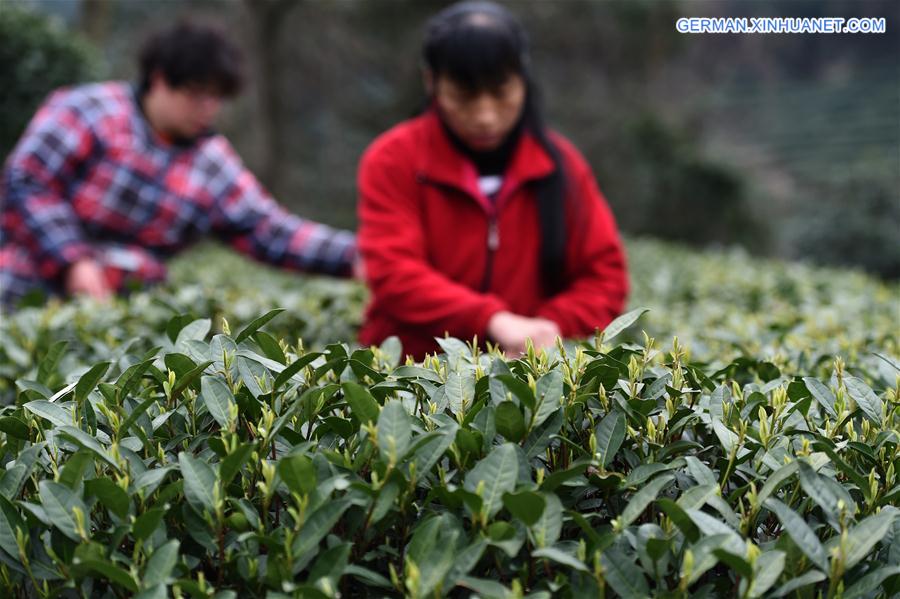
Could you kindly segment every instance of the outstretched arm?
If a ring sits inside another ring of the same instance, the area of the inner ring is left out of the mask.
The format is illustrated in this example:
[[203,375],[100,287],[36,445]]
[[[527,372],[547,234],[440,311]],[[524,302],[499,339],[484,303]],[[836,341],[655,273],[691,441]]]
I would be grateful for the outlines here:
[[250,171],[245,168],[226,140],[220,137],[211,141],[207,155],[209,179],[208,189],[214,198],[212,220],[213,228],[217,235],[241,252],[263,262],[294,270],[338,276],[351,276],[356,255],[354,234],[292,215],[272,199]]

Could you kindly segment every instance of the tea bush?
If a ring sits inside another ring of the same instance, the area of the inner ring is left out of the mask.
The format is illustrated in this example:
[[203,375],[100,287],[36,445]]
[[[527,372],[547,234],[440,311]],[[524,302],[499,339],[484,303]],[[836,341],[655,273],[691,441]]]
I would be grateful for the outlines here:
[[699,255],[649,241],[629,243],[635,301],[652,309],[628,312],[593,339],[510,360],[454,339],[441,339],[442,353],[417,364],[405,360],[394,338],[375,348],[357,348],[352,339],[364,296],[358,286],[272,274],[208,248],[173,266],[173,286],[141,293],[103,308],[78,301],[22,310],[1,323],[0,366],[6,384],[0,416],[0,585],[5,596],[280,597],[430,596],[887,597],[900,593],[900,535],[898,463],[900,384],[896,319],[897,288],[854,273],[752,261],[743,254]]

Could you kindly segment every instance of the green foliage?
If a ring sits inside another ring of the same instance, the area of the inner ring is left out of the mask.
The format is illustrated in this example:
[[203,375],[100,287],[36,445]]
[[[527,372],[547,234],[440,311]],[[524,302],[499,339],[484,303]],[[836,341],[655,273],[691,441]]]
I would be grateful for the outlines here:
[[[0,369],[7,382],[0,421],[0,587],[8,596],[168,596],[211,597],[219,593],[267,596],[550,596],[891,596],[900,591],[900,485],[896,473],[900,456],[900,362],[892,311],[897,290],[854,273],[750,261],[744,254],[700,255],[644,240],[629,243],[635,298],[652,308],[632,310],[593,339],[509,360],[449,338],[441,341],[445,354],[406,364],[395,339],[368,350],[333,341],[351,338],[364,295],[354,285],[275,274],[209,248],[174,265],[175,286],[139,293],[101,309],[88,301],[21,310],[0,323]],[[662,347],[637,328],[660,333],[683,330],[683,337]]]
[[900,204],[897,197],[897,180],[896,163],[881,168],[851,169],[851,176],[826,178],[812,187],[796,210],[797,214],[786,222],[786,234],[796,256],[803,256],[821,264],[856,265],[885,278],[900,279],[900,244],[897,240],[900,229]]
[[696,245],[740,245],[756,251],[768,249],[767,229],[760,214],[748,199],[745,179],[739,171],[716,159],[704,156],[695,135],[669,126],[653,114],[643,114],[630,117],[621,124],[616,132],[618,151],[605,160],[598,161],[598,177],[624,230],[633,234],[644,235]]
[[[339,343],[317,353],[284,346],[285,364],[269,359],[251,335],[239,341],[221,333],[178,343],[169,339],[139,355],[126,350],[114,362],[88,368],[65,349],[49,352],[37,365],[47,376],[49,399],[41,399],[36,386],[22,386],[14,404],[1,408],[5,425],[0,440],[5,466],[0,482],[0,586],[20,596],[47,596],[67,588],[79,594],[161,593],[171,586],[195,598],[230,590],[248,594],[434,596],[461,588],[510,598],[523,591],[569,596],[610,592],[622,597],[711,595],[757,597],[773,591],[836,595],[864,590],[888,595],[898,590],[898,463],[900,387],[866,371],[853,378],[839,359],[825,381],[790,372],[739,382],[743,356],[715,373],[690,364],[678,344],[661,352],[649,338],[644,345],[590,344],[527,355],[514,361],[468,349],[426,360],[421,366],[393,366],[381,349],[352,351]],[[474,380],[472,399],[455,407],[439,398],[451,381]],[[499,413],[518,412],[515,443],[498,434]],[[555,406],[550,416],[523,433],[524,422],[534,422],[548,400]],[[831,411],[811,397],[825,390],[835,397]],[[303,365],[276,389],[271,383],[297,362]],[[538,452],[530,449],[548,422],[551,432]],[[181,331],[208,329],[183,320]],[[607,367],[617,376],[607,389]]]
[[632,304],[650,308],[641,325],[652,335],[662,339],[676,336],[690,348],[691,359],[718,368],[742,355],[748,358],[739,369],[765,377],[772,375],[770,365],[823,377],[834,356],[841,356],[849,363],[879,372],[890,381],[893,368],[875,353],[900,359],[900,340],[897,333],[897,299],[900,295],[900,284],[880,282],[855,271],[815,268],[796,263],[759,260],[738,249],[722,253],[697,253],[663,243],[641,240],[627,243],[629,262],[632,274]]
[[0,89],[5,90],[0,97],[0,159],[4,158],[11,150],[41,101],[56,88],[93,79],[99,75],[99,62],[95,51],[84,41],[43,16],[5,2],[0,12],[0,38],[4,41],[0,46]]

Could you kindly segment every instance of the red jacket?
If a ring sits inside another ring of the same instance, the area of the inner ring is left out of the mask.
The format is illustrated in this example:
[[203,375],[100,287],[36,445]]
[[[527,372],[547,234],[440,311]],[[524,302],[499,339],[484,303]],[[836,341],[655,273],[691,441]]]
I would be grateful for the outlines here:
[[[613,215],[596,184],[589,165],[572,144],[557,134],[551,134],[564,160],[567,175],[566,248],[563,291],[549,298],[542,292],[539,263],[541,233],[534,193],[528,182],[547,176],[554,167],[551,157],[527,130],[514,150],[500,191],[494,203],[478,190],[476,166],[453,146],[434,111],[430,111],[396,126],[377,138],[366,151],[359,167],[358,244],[372,296],[359,337],[363,344],[378,344],[391,334],[399,336],[405,352],[418,358],[439,348],[433,338],[448,334],[465,340],[486,338],[487,321],[498,311],[507,310],[520,315],[545,317],[557,323],[564,337],[584,337],[607,324],[624,309],[628,288],[625,257]],[[489,230],[493,224],[500,237],[494,236],[495,251],[489,251]],[[491,268],[489,288],[482,290],[485,274]]]

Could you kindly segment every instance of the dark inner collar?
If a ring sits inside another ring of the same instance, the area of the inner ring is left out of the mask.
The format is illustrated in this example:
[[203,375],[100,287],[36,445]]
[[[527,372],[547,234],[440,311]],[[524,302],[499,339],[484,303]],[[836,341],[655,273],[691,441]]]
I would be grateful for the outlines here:
[[495,149],[487,151],[478,151],[471,148],[452,131],[438,111],[439,119],[444,130],[454,147],[473,162],[480,176],[502,175],[508,166],[514,150],[521,136],[524,126],[524,118],[520,118],[516,125],[501,145]]

